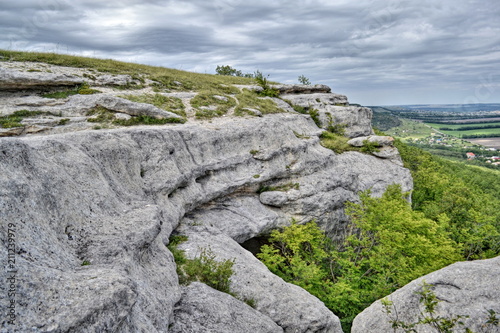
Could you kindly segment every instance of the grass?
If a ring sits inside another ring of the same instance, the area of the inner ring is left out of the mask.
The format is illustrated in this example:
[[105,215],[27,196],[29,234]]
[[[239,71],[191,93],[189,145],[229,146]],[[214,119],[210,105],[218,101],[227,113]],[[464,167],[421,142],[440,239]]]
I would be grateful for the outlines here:
[[325,131],[320,135],[321,145],[333,151],[338,154],[349,151],[360,151],[360,148],[354,147],[347,143],[350,139],[347,137]]
[[42,97],[47,98],[52,98],[59,99],[66,98],[73,95],[79,94],[86,95],[100,93],[100,91],[93,89],[91,89],[87,83],[83,83],[83,84],[72,89],[43,94]]
[[500,128],[500,122],[493,122],[489,123],[471,124],[462,123],[460,124],[446,124],[428,123],[424,123],[432,127],[437,129],[442,128],[447,128],[455,130],[470,130],[471,126],[473,130],[475,128],[476,128],[480,126],[486,126],[494,128]]
[[10,115],[0,117],[0,127],[3,128],[9,128],[22,127],[24,126],[21,122],[24,118],[40,116],[41,115],[54,115],[48,112],[37,111],[19,110],[21,111],[16,111]]
[[387,130],[384,132],[388,135],[397,137],[405,139],[420,139],[425,138],[431,135],[431,133],[435,133],[437,132],[433,129],[420,122],[415,121],[401,118],[401,125]]
[[180,98],[165,96],[157,93],[155,94],[131,95],[125,95],[119,96],[134,102],[151,104],[155,106],[164,110],[172,112],[183,117],[186,117],[185,108]]
[[187,236],[180,235],[176,235],[171,237],[168,247],[174,257],[177,267],[177,272],[180,284],[187,285],[195,281],[199,281],[217,290],[231,294],[230,289],[230,278],[233,273],[232,268],[234,264],[234,260],[226,260],[220,261],[216,260],[216,256],[210,248],[206,249],[201,249],[200,255],[192,259],[186,259],[184,251],[178,249],[178,245],[188,240]]
[[227,113],[230,108],[236,106],[236,102],[234,98],[228,95],[224,94],[219,94],[213,90],[208,91],[203,91],[194,97],[190,102],[192,106],[196,109],[196,117],[199,119],[209,119],[215,117],[219,117]]
[[258,110],[263,114],[267,114],[280,113],[284,111],[277,106],[275,102],[271,99],[261,98],[254,92],[244,89],[243,92],[239,93],[236,97],[238,101],[238,105],[235,109],[235,115],[240,116],[247,114],[254,115],[251,111],[244,109],[254,109]]
[[116,74],[127,74],[132,76],[132,78],[145,82],[145,79],[156,81],[155,88],[158,92],[167,92],[172,90],[183,91],[200,91],[213,90],[219,93],[227,93],[228,90],[236,93],[238,89],[230,86],[235,84],[244,85],[252,85],[255,81],[249,78],[195,73],[161,67],[122,62],[114,60],[82,57],[52,53],[26,52],[4,50],[0,50],[0,56],[4,57],[1,61],[25,61],[38,62],[62,66],[93,69],[98,72]]
[[500,128],[491,128],[487,129],[483,129],[465,130],[458,130],[452,131],[442,130],[440,131],[444,133],[452,136],[459,137],[466,135],[500,135]]

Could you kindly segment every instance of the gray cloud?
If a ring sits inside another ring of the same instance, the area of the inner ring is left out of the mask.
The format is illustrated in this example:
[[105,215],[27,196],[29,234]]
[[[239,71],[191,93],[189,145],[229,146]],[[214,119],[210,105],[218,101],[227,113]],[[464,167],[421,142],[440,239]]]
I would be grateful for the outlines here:
[[196,0],[127,0],[115,1],[85,0],[79,1],[59,0],[27,1],[0,3],[0,48],[57,52],[118,59],[213,74],[217,65],[231,65],[245,72],[257,70],[271,74],[271,79],[284,82],[296,82],[299,75],[306,75],[312,82],[330,84],[335,92],[344,93],[354,102],[370,104],[500,102],[500,21],[500,2],[493,0],[450,1],[366,0],[351,1],[305,0],[290,1]]

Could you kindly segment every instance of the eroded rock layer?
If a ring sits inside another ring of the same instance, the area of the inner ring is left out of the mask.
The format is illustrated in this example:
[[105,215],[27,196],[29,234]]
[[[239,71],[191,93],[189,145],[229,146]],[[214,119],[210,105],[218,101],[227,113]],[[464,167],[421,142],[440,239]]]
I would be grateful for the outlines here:
[[[389,184],[400,183],[404,191],[412,190],[412,182],[409,171],[387,160],[354,152],[337,155],[319,145],[319,130],[309,116],[297,114],[276,114],[263,117],[219,119],[209,123],[159,126],[69,133],[47,136],[27,136],[0,139],[0,213],[2,237],[6,235],[7,222],[14,224],[16,232],[16,263],[18,271],[17,322],[14,332],[168,332],[169,326],[182,331],[192,307],[208,318],[214,318],[214,309],[207,300],[193,300],[193,289],[198,288],[208,300],[217,296],[217,292],[196,286],[183,289],[179,286],[175,262],[167,246],[171,233],[175,230],[189,237],[181,246],[189,257],[195,256],[201,248],[210,246],[218,258],[235,259],[231,288],[241,296],[255,300],[255,308],[230,305],[238,299],[229,299],[221,308],[234,309],[234,314],[221,311],[220,316],[238,315],[249,323],[248,331],[255,330],[255,318],[266,317],[261,324],[273,331],[296,332],[341,332],[338,318],[313,296],[273,275],[249,252],[239,246],[242,242],[289,223],[293,217],[302,223],[314,219],[330,234],[342,234],[344,220],[343,203],[349,200],[357,200],[359,191],[371,188],[375,195],[380,195]],[[298,184],[270,194],[257,193],[261,186],[290,184]],[[7,245],[0,247],[3,258],[7,256]],[[2,331],[13,328],[2,321]],[[0,279],[5,280],[9,274],[3,270]],[[230,326],[217,332],[233,332]]]

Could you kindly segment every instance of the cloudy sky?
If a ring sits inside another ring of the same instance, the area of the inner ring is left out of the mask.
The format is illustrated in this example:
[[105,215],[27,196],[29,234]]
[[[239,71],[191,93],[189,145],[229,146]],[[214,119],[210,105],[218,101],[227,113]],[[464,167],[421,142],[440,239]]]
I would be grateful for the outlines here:
[[52,52],[122,60],[213,74],[217,65],[227,65],[251,73],[258,69],[275,81],[295,84],[299,75],[305,75],[313,83],[322,83],[331,86],[334,92],[346,94],[353,103],[372,105],[432,103],[477,103],[500,102],[500,0],[298,0],[294,1],[274,0],[169,0],[0,0],[0,49]]

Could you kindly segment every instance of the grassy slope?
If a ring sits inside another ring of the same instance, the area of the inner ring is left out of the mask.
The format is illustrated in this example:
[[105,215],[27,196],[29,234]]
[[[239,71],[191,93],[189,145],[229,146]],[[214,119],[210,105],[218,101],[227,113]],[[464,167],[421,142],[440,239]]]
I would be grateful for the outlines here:
[[[218,91],[224,88],[220,85],[245,84],[254,84],[254,80],[249,78],[204,74],[196,73],[161,67],[151,66],[133,63],[129,63],[108,59],[101,59],[50,53],[27,52],[0,50],[0,60],[7,61],[22,61],[39,62],[62,66],[82,68],[90,68],[100,72],[116,74],[128,74],[135,78],[148,78],[161,83],[164,89],[201,91],[202,90],[213,90]],[[183,85],[177,85],[174,81],[180,82]]]

